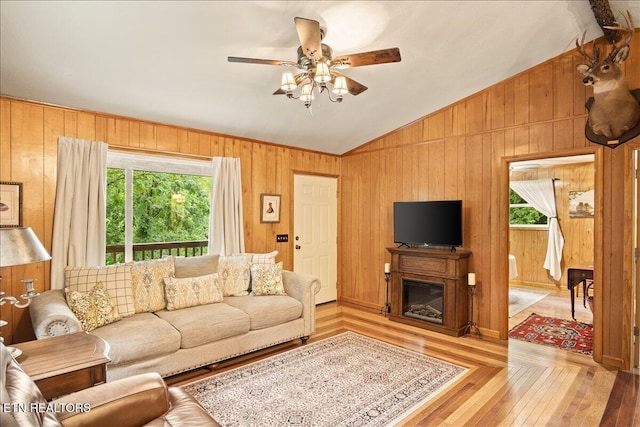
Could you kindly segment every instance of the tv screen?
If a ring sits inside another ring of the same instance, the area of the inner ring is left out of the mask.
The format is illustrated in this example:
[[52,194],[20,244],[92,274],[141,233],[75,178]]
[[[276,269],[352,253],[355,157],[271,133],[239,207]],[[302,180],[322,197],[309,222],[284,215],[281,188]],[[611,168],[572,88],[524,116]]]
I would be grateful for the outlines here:
[[394,242],[409,245],[421,245],[444,246],[462,246],[462,200],[444,200],[437,201],[394,202]]

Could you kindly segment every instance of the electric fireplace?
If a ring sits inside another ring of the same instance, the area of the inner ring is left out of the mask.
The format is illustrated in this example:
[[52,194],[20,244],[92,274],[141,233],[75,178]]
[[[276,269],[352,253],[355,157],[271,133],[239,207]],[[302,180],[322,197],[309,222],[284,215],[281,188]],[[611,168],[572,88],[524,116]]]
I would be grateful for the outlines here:
[[453,336],[463,335],[469,319],[468,306],[467,266],[470,252],[462,250],[455,251],[419,248],[387,248],[391,255],[391,274],[388,299],[390,308],[389,319]]

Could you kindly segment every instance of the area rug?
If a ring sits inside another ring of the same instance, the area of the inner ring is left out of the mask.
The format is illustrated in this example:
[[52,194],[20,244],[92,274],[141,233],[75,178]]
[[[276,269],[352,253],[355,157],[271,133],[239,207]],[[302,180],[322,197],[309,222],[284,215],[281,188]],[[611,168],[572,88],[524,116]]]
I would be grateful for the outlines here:
[[543,299],[551,293],[549,292],[513,287],[509,287],[509,317],[511,318],[525,309],[530,306]]
[[393,425],[441,392],[467,372],[467,368],[395,346],[351,332],[341,334],[282,353],[184,386],[222,426],[382,426]]
[[535,343],[588,355],[592,355],[593,335],[593,330],[592,325],[575,321],[543,316],[533,313],[527,319],[516,326],[509,331],[509,338]]

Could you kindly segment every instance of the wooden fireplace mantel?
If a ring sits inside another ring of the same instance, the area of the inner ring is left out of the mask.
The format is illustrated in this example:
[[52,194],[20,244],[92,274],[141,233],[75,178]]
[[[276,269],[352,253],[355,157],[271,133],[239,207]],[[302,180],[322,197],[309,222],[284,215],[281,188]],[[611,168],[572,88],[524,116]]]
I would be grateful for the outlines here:
[[[463,250],[453,252],[446,250],[419,248],[386,248],[391,254],[391,271],[389,295],[390,308],[389,319],[453,336],[459,336],[463,335],[469,320],[468,310],[469,302],[469,296],[467,283],[468,265],[468,259],[471,253]],[[444,285],[444,310],[442,324],[425,321],[405,316],[402,287],[403,279],[419,282]]]

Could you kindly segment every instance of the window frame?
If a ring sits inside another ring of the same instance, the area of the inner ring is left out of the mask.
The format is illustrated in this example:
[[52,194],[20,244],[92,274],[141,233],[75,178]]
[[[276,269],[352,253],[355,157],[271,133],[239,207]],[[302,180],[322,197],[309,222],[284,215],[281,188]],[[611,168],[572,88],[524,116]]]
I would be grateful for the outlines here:
[[210,160],[202,160],[181,158],[152,154],[146,154],[132,153],[109,149],[107,153],[107,157],[106,168],[124,169],[125,177],[125,239],[124,243],[125,251],[124,262],[133,262],[133,170],[149,172],[165,173],[200,176],[206,176],[212,178],[212,186],[213,184],[213,168]]

